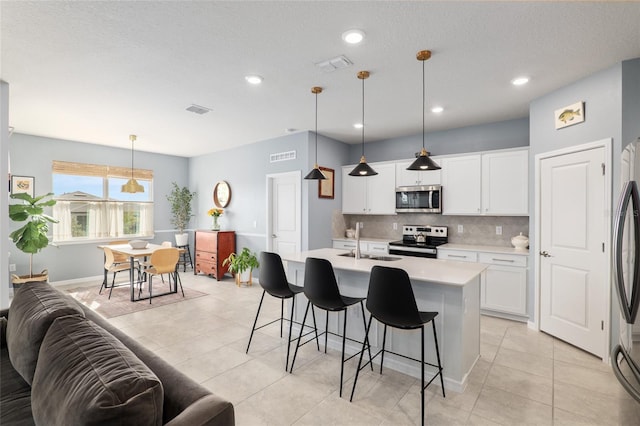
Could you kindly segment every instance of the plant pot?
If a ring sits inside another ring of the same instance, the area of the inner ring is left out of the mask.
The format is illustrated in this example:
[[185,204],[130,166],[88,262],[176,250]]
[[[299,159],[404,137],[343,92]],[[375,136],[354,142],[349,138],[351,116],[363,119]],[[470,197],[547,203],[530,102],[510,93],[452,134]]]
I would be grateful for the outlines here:
[[22,284],[33,282],[48,282],[48,270],[46,269],[39,274],[33,274],[32,276],[28,275],[23,275],[19,276],[14,274],[11,275],[12,280],[12,284],[14,288],[18,287]]
[[236,273],[235,276],[237,286],[241,286],[241,284],[246,284],[247,286],[251,286],[252,284],[252,269],[250,269],[242,272]]
[[186,233],[179,234],[175,234],[175,236],[176,246],[180,247],[181,246],[186,246],[188,243],[188,233],[184,232]]

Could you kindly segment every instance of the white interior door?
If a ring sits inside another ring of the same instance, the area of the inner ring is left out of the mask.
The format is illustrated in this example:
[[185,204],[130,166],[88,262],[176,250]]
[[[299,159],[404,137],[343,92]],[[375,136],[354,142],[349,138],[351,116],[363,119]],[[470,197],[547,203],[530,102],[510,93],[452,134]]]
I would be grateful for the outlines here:
[[293,172],[267,176],[268,184],[269,219],[268,250],[284,255],[299,252],[301,248],[301,177],[299,172]]
[[539,207],[540,221],[539,263],[540,269],[540,329],[604,359],[607,351],[605,324],[607,324],[609,277],[607,241],[609,241],[609,219],[610,193],[606,189],[610,179],[605,169],[607,150],[602,146],[591,149],[545,158],[540,161],[540,203]]

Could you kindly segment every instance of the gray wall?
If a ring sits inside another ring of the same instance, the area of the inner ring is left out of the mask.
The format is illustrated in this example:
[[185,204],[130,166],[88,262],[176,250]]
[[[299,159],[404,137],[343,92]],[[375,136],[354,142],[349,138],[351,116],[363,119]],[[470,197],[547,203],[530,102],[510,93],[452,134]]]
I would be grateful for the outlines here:
[[[472,126],[444,131],[426,133],[425,148],[433,155],[454,154],[520,147],[525,147],[529,145],[529,119],[525,118]],[[409,159],[414,157],[416,152],[419,152],[422,146],[422,133],[414,135],[369,143],[365,143],[365,155],[368,162]],[[362,150],[362,145],[350,145],[349,163],[354,164],[359,162]]]
[[635,140],[640,137],[640,58],[622,62],[622,144],[625,145]]
[[[315,162],[313,133],[304,131],[189,159],[189,180],[199,195],[194,206],[196,216],[193,223],[195,228],[210,229],[211,219],[205,212],[213,207],[212,192],[216,182],[223,180],[228,182],[232,191],[231,201],[220,220],[222,228],[237,231],[236,244],[238,250],[245,246],[256,252],[266,249],[266,236],[267,224],[266,175],[300,170],[302,178],[310,171]],[[335,183],[336,187],[336,197],[332,200],[318,198],[317,181],[302,181],[302,249],[323,247],[331,245],[331,212],[335,209],[339,209],[341,204],[341,183],[338,178]],[[344,143],[322,136],[318,136],[318,160],[320,165],[338,170],[341,164],[346,163],[348,148]],[[270,163],[269,154],[296,150],[296,159],[292,160]]]
[[[612,165],[613,186],[612,196],[614,205],[618,197],[620,185],[620,167],[616,159],[621,150],[622,99],[621,95],[622,85],[622,64],[617,64],[533,101],[530,106],[530,205],[534,207],[535,187],[535,155],[547,152],[612,137],[614,158]],[[555,110],[579,101],[585,101],[585,122],[558,130],[555,129],[553,115]],[[534,296],[535,271],[534,264],[536,255],[532,249],[530,258],[528,310],[531,314],[531,320],[534,320],[535,313],[533,308]],[[530,217],[530,247],[535,247],[535,211]],[[617,318],[617,303],[615,295],[612,291],[612,319]],[[617,321],[612,320],[612,329],[617,326]]]
[[[9,141],[10,166],[12,174],[19,175],[34,176],[36,196],[52,191],[52,160],[56,160],[131,167],[130,150],[98,145],[20,134],[13,134]],[[183,186],[188,184],[187,158],[142,152],[136,149],[134,166],[154,170],[154,183],[153,192],[155,204],[154,213],[155,237],[152,241],[173,240],[174,232],[170,223],[170,207],[166,197],[173,181]],[[101,275],[102,271],[103,258],[95,242],[66,244],[55,247],[47,247],[34,256],[34,272],[39,272],[44,268],[48,269],[51,281],[61,281]],[[10,243],[10,263],[15,263],[18,275],[28,273],[29,256],[16,249],[15,245]],[[15,223],[9,222],[9,233],[20,226]]]
[[346,163],[348,159],[349,147],[347,144],[319,135],[318,139],[319,155],[318,160],[320,166],[331,168],[335,170],[334,179],[334,199],[318,198],[318,184],[314,181],[308,183],[309,193],[308,203],[309,215],[309,249],[314,249],[328,247],[332,247],[332,217],[335,212],[341,211],[342,201],[342,181],[341,166]]

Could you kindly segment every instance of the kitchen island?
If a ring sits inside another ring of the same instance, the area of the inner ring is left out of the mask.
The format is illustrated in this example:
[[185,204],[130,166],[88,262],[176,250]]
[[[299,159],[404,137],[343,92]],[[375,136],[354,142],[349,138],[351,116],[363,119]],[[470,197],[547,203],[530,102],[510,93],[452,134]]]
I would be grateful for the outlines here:
[[[487,266],[483,264],[392,255],[382,258],[394,260],[383,260],[367,258],[357,259],[340,255],[349,252],[337,249],[320,249],[299,253],[282,256],[287,263],[287,275],[290,282],[300,286],[304,286],[304,267],[307,256],[328,259],[332,264],[341,293],[348,296],[366,297],[371,268],[375,265],[405,269],[410,277],[419,311],[437,311],[436,324],[446,390],[461,392],[465,389],[469,373],[477,361],[480,351],[480,275]],[[420,332],[399,330],[388,328],[386,349],[420,359]],[[385,368],[391,368],[416,377],[420,377],[419,363],[385,353]],[[360,309],[349,309],[347,336],[362,341],[364,336],[364,328]],[[382,326],[373,320],[369,338],[373,349],[378,350],[382,344]],[[432,334],[426,331],[425,359],[433,362],[436,358]],[[329,316],[329,330],[335,332],[341,332],[343,319],[334,314]],[[301,322],[307,302],[301,300],[296,303],[295,319]],[[323,329],[325,322],[324,311],[316,310],[318,328]],[[341,340],[330,335],[329,347],[339,350]],[[360,346],[352,343],[347,345],[347,352],[354,353],[360,350]],[[374,362],[379,362],[379,356]]]

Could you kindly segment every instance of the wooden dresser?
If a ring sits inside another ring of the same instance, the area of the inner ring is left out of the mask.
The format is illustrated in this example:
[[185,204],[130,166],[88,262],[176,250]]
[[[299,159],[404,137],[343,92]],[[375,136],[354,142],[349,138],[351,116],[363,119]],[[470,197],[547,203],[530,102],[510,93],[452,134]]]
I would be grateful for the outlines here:
[[228,266],[223,266],[223,261],[233,252],[235,252],[235,231],[221,231],[197,230],[195,233],[195,245],[194,274],[202,273],[214,276],[219,282],[228,270]]

